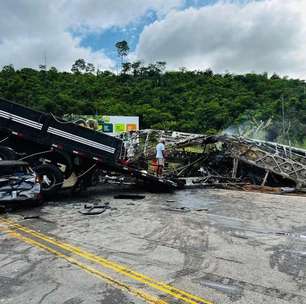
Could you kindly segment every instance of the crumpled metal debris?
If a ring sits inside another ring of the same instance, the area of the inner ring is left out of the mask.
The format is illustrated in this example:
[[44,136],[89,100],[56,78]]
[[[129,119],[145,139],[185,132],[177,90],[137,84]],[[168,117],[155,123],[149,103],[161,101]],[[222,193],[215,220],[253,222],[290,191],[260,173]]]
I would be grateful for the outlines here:
[[85,204],[84,207],[85,211],[78,211],[83,215],[98,215],[103,213],[108,209],[116,210],[114,209],[116,208],[111,208],[108,201],[103,204],[95,204],[89,205]]
[[212,136],[201,134],[195,134],[158,130],[143,130],[138,132],[138,146],[133,140],[134,150],[134,155],[129,160],[129,165],[149,172],[154,173],[155,148],[160,138],[165,139],[167,156],[164,177],[168,178],[183,179],[193,178],[193,184],[201,186],[242,188],[245,185],[252,185],[274,187],[286,189],[295,189],[299,190],[306,187],[306,150],[270,142],[235,136],[224,135]]

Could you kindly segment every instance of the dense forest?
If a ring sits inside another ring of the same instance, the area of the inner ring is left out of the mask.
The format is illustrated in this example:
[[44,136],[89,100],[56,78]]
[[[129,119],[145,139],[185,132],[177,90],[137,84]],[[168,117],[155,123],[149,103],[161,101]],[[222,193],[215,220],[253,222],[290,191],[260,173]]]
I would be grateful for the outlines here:
[[238,132],[245,132],[248,128],[255,129],[264,124],[264,133],[257,134],[265,139],[302,146],[306,144],[306,86],[305,81],[290,79],[274,75],[270,77],[266,74],[258,74],[250,73],[245,75],[221,74],[214,74],[212,70],[200,71],[189,71],[183,68],[178,71],[166,71],[166,62],[159,62],[145,66],[139,61],[131,63],[122,63],[122,70],[117,73],[106,71],[96,71],[93,65],[79,58],[72,67],[71,72],[59,72],[54,67],[47,69],[44,65],[37,70],[25,68],[16,71],[12,65],[4,66],[0,72],[0,96],[17,102],[41,111],[53,113],[60,116],[70,113],[79,114],[129,115],[140,115],[142,128],[154,128],[176,130],[199,133],[215,134],[227,130]]

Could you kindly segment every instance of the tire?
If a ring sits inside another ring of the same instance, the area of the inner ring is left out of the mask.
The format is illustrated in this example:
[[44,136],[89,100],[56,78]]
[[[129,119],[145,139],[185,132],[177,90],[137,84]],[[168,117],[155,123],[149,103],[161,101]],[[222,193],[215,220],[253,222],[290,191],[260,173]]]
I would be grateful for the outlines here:
[[36,174],[43,177],[43,180],[41,185],[42,189],[42,193],[45,194],[49,195],[54,194],[61,188],[64,181],[64,176],[62,172],[55,165],[49,164],[45,164],[37,166],[33,169],[36,173]]
[[0,160],[16,160],[17,156],[13,149],[10,148],[5,146],[0,146]]
[[73,194],[79,194],[84,191],[85,191],[87,187],[86,186],[84,179],[80,179],[73,188],[72,191]]
[[98,185],[100,181],[99,175],[99,171],[97,170],[91,174],[90,179],[89,186],[94,186],[94,187]]

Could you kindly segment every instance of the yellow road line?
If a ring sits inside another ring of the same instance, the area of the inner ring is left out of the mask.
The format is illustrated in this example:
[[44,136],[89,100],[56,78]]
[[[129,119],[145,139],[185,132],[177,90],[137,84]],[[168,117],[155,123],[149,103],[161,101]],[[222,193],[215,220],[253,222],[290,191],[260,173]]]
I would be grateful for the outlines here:
[[38,242],[30,238],[24,236],[15,231],[11,231],[7,234],[26,243],[39,248],[43,250],[53,254],[60,258],[64,259],[70,263],[95,276],[112,285],[117,288],[119,288],[124,291],[126,291],[142,299],[149,303],[156,304],[167,304],[166,302],[138,289],[121,282],[104,273],[93,268],[85,264],[80,262],[73,258],[69,256],[67,256],[60,252],[56,250]]
[[0,227],[0,232],[4,234],[7,234],[12,231],[8,229],[4,229]]
[[6,219],[1,218],[3,222],[13,226],[18,229],[35,237],[41,239],[54,245],[58,246],[58,247],[101,265],[133,279],[165,293],[183,301],[190,304],[212,304],[212,302],[203,298],[196,296],[184,291],[162,282],[161,282],[132,270],[124,266],[114,262],[108,260],[104,258],[85,251],[75,246],[56,240],[38,232],[20,225],[13,221]]

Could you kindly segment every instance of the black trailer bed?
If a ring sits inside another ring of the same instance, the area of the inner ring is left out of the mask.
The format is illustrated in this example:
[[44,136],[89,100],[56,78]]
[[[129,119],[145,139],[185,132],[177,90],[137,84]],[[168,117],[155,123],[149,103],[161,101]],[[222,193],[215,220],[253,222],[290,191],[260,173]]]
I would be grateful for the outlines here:
[[116,163],[119,159],[123,144],[121,140],[105,134],[83,127],[77,125],[73,123],[63,121],[50,114],[39,112],[4,99],[0,97],[0,129],[8,131],[30,142],[38,144],[42,146],[58,148],[70,153],[79,154],[85,157],[92,158],[101,162],[109,164]]

